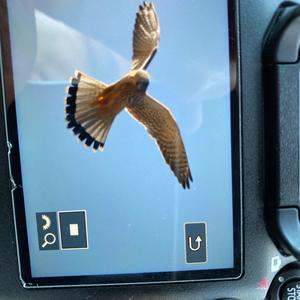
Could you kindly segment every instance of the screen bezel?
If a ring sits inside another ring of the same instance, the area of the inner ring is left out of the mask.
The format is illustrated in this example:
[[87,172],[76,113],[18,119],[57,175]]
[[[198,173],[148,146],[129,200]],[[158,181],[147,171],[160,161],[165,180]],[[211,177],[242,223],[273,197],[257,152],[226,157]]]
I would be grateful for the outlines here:
[[26,226],[25,206],[22,188],[22,183],[20,159],[18,140],[17,123],[14,99],[14,88],[10,41],[8,20],[7,5],[7,1],[1,1],[0,17],[1,23],[0,33],[1,37],[1,94],[5,108],[6,115],[5,119],[8,145],[9,163],[9,168],[11,188],[17,244],[20,277],[23,286],[27,288],[38,287],[69,286],[110,285],[135,284],[161,283],[163,282],[185,282],[215,280],[236,279],[240,277],[243,269],[242,262],[242,194],[241,189],[242,185],[241,158],[241,115],[239,65],[239,39],[238,34],[239,30],[238,15],[238,0],[227,0],[228,4],[229,41],[230,57],[230,73],[231,93],[230,97],[231,113],[231,134],[232,156],[232,181],[233,203],[233,229],[234,251],[234,268],[224,269],[146,273],[109,275],[65,276],[67,277],[32,277],[30,265],[29,249]]

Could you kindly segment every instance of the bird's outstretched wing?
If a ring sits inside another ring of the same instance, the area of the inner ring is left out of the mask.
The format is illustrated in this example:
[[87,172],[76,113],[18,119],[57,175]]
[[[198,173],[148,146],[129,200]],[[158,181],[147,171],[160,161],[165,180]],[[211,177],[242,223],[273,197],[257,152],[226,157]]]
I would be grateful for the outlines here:
[[146,128],[148,132],[156,141],[163,155],[166,162],[174,173],[180,183],[182,184],[183,188],[190,188],[190,179],[192,182],[192,177],[186,153],[179,129],[174,118],[169,109],[150,96],[146,94],[144,98],[138,104],[126,108],[130,115],[134,117],[138,121]]
[[155,9],[153,4],[144,2],[139,8],[139,10],[136,15],[136,17],[133,35],[133,45],[132,70],[142,69],[146,69],[149,64],[154,56],[157,50],[159,44],[160,34],[160,28],[158,19],[156,14]]

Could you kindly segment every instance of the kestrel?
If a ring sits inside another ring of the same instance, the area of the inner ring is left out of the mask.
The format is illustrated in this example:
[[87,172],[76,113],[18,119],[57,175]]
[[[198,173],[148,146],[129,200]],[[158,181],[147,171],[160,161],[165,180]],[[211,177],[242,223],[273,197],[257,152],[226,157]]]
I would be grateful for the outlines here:
[[99,149],[103,150],[107,136],[114,120],[119,113],[125,109],[129,114],[132,117],[143,125],[156,142],[167,164],[168,164],[180,183],[185,188],[189,188],[192,177],[184,145],[181,136],[180,131],[172,114],[169,109],[146,92],[150,78],[149,74],[146,70],[158,49],[160,37],[160,28],[158,18],[153,4],[144,2],[139,8],[136,17],[133,35],[133,53],[131,70],[122,78],[118,81],[112,84],[106,84],[95,79],[77,70],[71,80],[67,90],[68,94],[66,101],[66,119],[68,123],[67,127],[72,128],[73,132],[86,146],[90,146],[95,150]]

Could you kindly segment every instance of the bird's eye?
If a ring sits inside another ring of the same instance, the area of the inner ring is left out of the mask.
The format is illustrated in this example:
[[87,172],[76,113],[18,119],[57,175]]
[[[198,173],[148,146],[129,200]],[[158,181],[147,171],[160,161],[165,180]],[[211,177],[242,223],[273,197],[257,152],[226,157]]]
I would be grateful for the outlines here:
[[139,90],[142,89],[143,84],[141,83],[143,82],[137,82],[136,86],[138,90],[139,88]]
[[148,83],[149,82],[146,82],[142,81],[144,82],[139,82],[136,84],[137,90],[144,91],[147,89]]

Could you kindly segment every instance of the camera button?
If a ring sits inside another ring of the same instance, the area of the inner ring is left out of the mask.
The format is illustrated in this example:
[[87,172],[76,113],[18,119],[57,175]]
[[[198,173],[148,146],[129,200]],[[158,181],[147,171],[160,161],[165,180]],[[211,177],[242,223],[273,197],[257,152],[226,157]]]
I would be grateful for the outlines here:
[[185,223],[184,225],[185,237],[185,243],[186,263],[206,263],[207,261],[207,232],[206,223],[204,222],[200,222],[198,223]]

